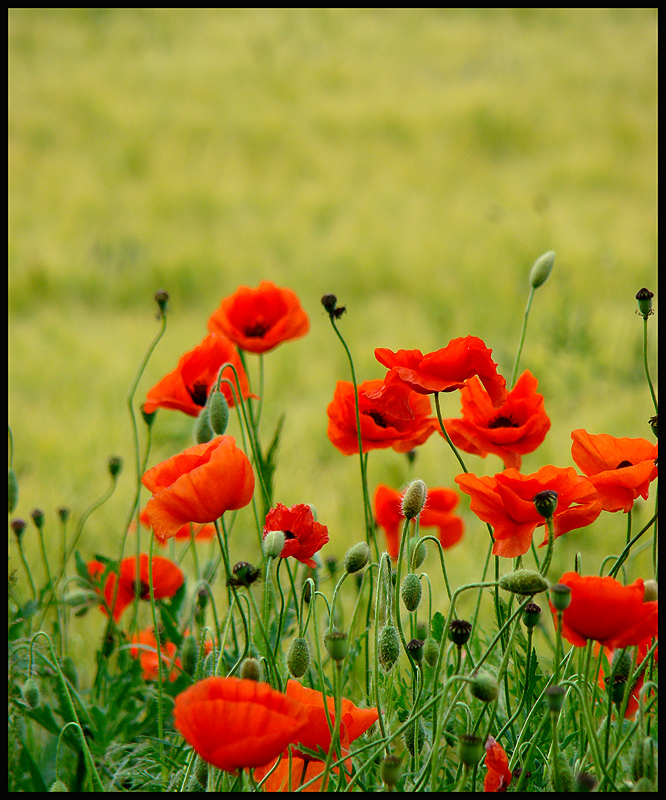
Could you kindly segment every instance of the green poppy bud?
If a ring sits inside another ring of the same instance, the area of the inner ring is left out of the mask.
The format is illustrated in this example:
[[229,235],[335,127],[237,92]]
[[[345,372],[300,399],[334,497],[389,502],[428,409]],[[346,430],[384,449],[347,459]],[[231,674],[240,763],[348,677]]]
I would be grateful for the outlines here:
[[476,765],[484,755],[484,750],[482,738],[472,734],[463,734],[459,736],[458,749],[459,757],[462,763],[468,767],[472,767]]
[[31,676],[22,687],[22,696],[27,705],[32,709],[38,708],[40,701],[40,695],[39,688],[35,680]]
[[199,787],[203,790],[207,789],[208,779],[208,763],[198,755],[195,758],[193,769],[193,775]]
[[470,691],[474,697],[487,703],[495,700],[498,695],[498,685],[496,679],[487,671],[481,670],[473,676],[473,681],[470,686]]
[[644,602],[650,602],[658,600],[658,585],[656,581],[651,579],[644,581]]
[[258,683],[261,679],[261,663],[257,658],[249,657],[243,660],[240,669],[240,678],[246,680],[251,680]]
[[277,558],[281,555],[285,542],[285,533],[279,529],[274,531],[269,531],[264,538],[263,543],[263,551],[266,558]]
[[195,425],[195,438],[198,444],[204,444],[210,441],[214,436],[213,428],[211,428],[208,416],[207,409],[204,407],[198,416]]
[[418,577],[415,573],[408,573],[403,580],[401,588],[401,596],[406,609],[411,612],[415,611],[418,607],[421,601],[422,591],[421,583]]
[[348,637],[346,633],[339,631],[333,631],[326,634],[324,638],[324,644],[330,656],[334,661],[339,662],[343,661],[347,654],[348,650]]
[[153,424],[157,414],[157,409],[151,413],[147,413],[144,409],[143,404],[141,407],[141,414],[144,421],[148,428],[151,428]]
[[9,468],[8,473],[8,513],[13,513],[18,502],[19,490],[17,477],[15,471],[11,468]]
[[411,482],[403,494],[402,511],[403,515],[408,519],[413,519],[420,513],[424,506],[427,496],[427,489],[424,481],[418,479]]
[[195,674],[199,653],[199,649],[196,637],[191,634],[184,638],[181,650],[181,658],[183,669],[187,675],[192,676]]
[[62,661],[61,668],[63,673],[74,689],[78,689],[78,674],[75,665],[75,663],[71,656],[65,656]]
[[428,637],[424,643],[424,658],[429,667],[433,667],[436,665],[439,655],[440,648],[439,645],[433,637]]
[[227,428],[229,420],[229,407],[226,399],[223,393],[219,391],[213,391],[210,396],[207,403],[209,424],[214,434],[219,435],[224,434]]
[[396,629],[393,625],[387,624],[380,632],[378,640],[378,659],[381,666],[384,671],[389,671],[397,661],[400,653],[400,643],[398,634]]
[[371,555],[370,548],[366,542],[360,542],[348,550],[345,556],[345,569],[347,573],[353,573],[357,572],[365,567],[369,560]]
[[571,591],[570,587],[564,584],[557,584],[550,587],[550,598],[553,606],[557,611],[562,612],[567,609],[571,601]]
[[42,510],[35,508],[31,513],[31,517],[36,527],[40,530],[43,528],[44,522],[44,513]]
[[292,676],[296,678],[302,677],[306,672],[309,666],[310,658],[309,646],[305,638],[301,637],[297,637],[293,641],[289,649],[287,657],[287,665]]
[[655,744],[652,738],[647,737],[637,739],[632,755],[632,773],[635,781],[643,779],[649,781],[653,781],[656,776],[656,759]]
[[25,530],[27,524],[25,520],[18,518],[11,521],[11,526],[14,533],[20,545],[22,536]]
[[537,572],[529,570],[518,570],[500,577],[499,584],[501,589],[523,596],[530,596],[547,590],[549,585],[547,580]]
[[415,742],[419,752],[423,749],[426,739],[425,728],[420,717],[415,721],[413,721],[408,725],[403,734],[403,738],[406,746],[411,755],[413,756],[415,752]]
[[535,289],[541,286],[548,278],[554,265],[555,251],[548,251],[538,258],[535,262],[530,273],[530,285]]
[[414,538],[409,541],[409,551],[413,570],[417,570],[422,564],[426,555],[426,544],[422,541]]
[[388,755],[381,760],[380,765],[380,776],[383,783],[388,787],[396,787],[399,781],[402,773],[402,760],[400,756],[394,755]]

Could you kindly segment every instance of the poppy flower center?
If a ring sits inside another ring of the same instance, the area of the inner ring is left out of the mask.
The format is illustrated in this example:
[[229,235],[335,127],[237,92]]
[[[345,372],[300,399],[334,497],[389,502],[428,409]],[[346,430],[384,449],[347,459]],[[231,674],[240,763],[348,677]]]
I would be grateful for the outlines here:
[[514,427],[519,427],[519,423],[513,420],[512,415],[505,416],[499,415],[492,420],[487,424],[490,429]]
[[379,412],[372,410],[374,411],[363,411],[363,413],[371,417],[375,423],[379,426],[383,428],[387,428],[388,424],[383,417]]
[[623,460],[617,465],[616,469],[620,469],[633,466],[631,462],[627,460]]
[[297,538],[295,534],[292,532],[288,530],[284,530],[283,532],[284,534],[285,540],[288,540]]
[[263,337],[270,327],[269,323],[260,316],[254,323],[245,329],[245,336],[252,338],[259,338]]
[[[140,599],[145,600],[150,600],[150,587],[145,581],[140,581],[138,585],[135,580],[132,585],[133,585],[134,593],[138,595]],[[138,593],[137,591],[137,585],[138,587]]]
[[191,387],[186,387],[189,394],[193,402],[198,406],[202,407],[206,405],[207,397],[207,386],[202,383],[196,383]]

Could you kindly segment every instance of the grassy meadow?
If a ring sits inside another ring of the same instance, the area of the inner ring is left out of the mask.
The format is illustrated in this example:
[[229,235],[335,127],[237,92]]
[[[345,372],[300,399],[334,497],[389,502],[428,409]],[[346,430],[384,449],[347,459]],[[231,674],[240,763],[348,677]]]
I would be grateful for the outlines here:
[[[653,412],[642,366],[642,325],[633,295],[644,285],[656,292],[656,9],[19,9],[9,11],[10,63],[9,407],[20,493],[17,517],[42,507],[54,557],[58,553],[56,508],[67,504],[76,519],[107,487],[106,459],[116,453],[126,461],[116,494],[89,521],[79,548],[86,559],[101,551],[115,558],[132,496],[134,462],[126,398],[133,376],[158,327],[153,293],[163,287],[171,296],[168,328],[140,384],[136,401],[206,335],[206,321],[224,296],[265,279],[295,290],[312,321],[309,335],[267,354],[263,438],[267,443],[282,412],[286,413],[275,496],[286,505],[311,502],[332,536],[323,556],[364,539],[358,459],[340,455],[326,438],[326,409],[338,380],[350,379],[345,355],[319,302],[331,291],[349,311],[339,322],[354,356],[359,381],[383,376],[374,347],[438,349],[455,337],[476,334],[491,348],[504,376],[512,372],[534,259],[549,249],[557,253],[553,274],[534,298],[521,365],[536,374],[553,425],[543,445],[522,461],[526,474],[545,464],[572,466],[570,430],[650,438],[647,420]],[[458,464],[437,434],[424,445],[410,473],[406,459],[389,449],[369,457],[370,490],[380,481],[399,487],[413,476],[435,486],[452,486]],[[582,550],[584,570],[597,574],[602,555],[618,551],[625,539],[622,513],[566,535],[553,563],[572,570],[575,550]],[[467,534],[449,558],[453,586],[475,571],[488,534],[461,496]],[[177,411],[158,412],[151,465],[192,444],[193,420]],[[235,560],[252,557],[256,539],[248,509],[238,516]],[[470,471],[493,475],[501,461],[467,456]],[[32,526],[26,531],[26,550],[33,570],[42,570]],[[444,417],[460,414],[456,392],[442,404]],[[641,556],[628,564],[629,580],[641,575]],[[650,518],[651,499],[637,516]],[[238,435],[234,414],[228,433]],[[244,513],[251,533],[243,537]]]

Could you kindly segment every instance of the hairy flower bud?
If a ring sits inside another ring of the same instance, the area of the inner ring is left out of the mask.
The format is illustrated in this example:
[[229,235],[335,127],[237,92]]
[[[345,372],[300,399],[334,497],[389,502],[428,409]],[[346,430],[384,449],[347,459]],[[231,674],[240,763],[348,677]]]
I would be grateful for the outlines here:
[[398,634],[396,629],[392,624],[388,624],[382,628],[379,635],[378,642],[378,657],[379,663],[384,671],[389,671],[397,661],[400,653],[400,644]]
[[22,696],[27,705],[32,709],[37,708],[40,702],[40,694],[38,686],[35,680],[31,676],[22,687]]
[[415,573],[408,573],[403,580],[401,588],[401,596],[406,609],[411,612],[415,611],[418,607],[421,601],[422,591],[421,583],[418,577]]
[[184,638],[181,650],[181,658],[183,669],[189,676],[193,676],[196,670],[199,649],[196,637],[191,634]]
[[402,503],[402,515],[408,519],[412,519],[416,517],[424,507],[427,496],[427,488],[424,481],[418,479],[411,482],[405,491]]
[[644,602],[650,602],[658,600],[658,583],[654,580],[651,579],[644,581]]
[[286,537],[284,532],[280,530],[275,530],[267,533],[263,541],[263,551],[266,558],[279,558],[284,547]]
[[408,725],[403,734],[404,741],[407,748],[411,755],[414,755],[415,751],[415,744],[419,752],[422,750],[426,739],[425,728],[420,717],[415,721],[413,721]]
[[436,640],[430,636],[424,641],[424,659],[427,665],[431,667],[435,666],[439,657],[440,647]]
[[409,541],[409,550],[411,561],[412,569],[417,570],[422,564],[426,555],[426,543],[419,539],[414,538]]
[[548,278],[554,265],[555,251],[548,251],[538,258],[535,262],[530,273],[530,285],[535,289],[541,286]]
[[380,776],[383,783],[388,787],[395,787],[399,782],[402,772],[402,760],[400,756],[394,755],[388,755],[381,760],[380,765]]
[[207,403],[208,415],[208,420],[211,428],[215,435],[220,435],[224,434],[227,428],[230,414],[228,404],[224,394],[220,391],[215,390],[210,395]]
[[371,555],[370,548],[366,542],[360,542],[348,550],[345,556],[345,568],[347,573],[353,573],[357,572],[365,567],[369,560]]
[[240,669],[240,678],[246,680],[251,680],[258,683],[261,679],[261,663],[257,658],[249,657],[243,660]]
[[473,677],[473,681],[470,686],[471,694],[476,698],[486,703],[494,701],[498,695],[498,685],[495,677],[486,671],[480,669]]
[[207,409],[204,407],[198,415],[195,425],[195,437],[197,444],[204,444],[208,442],[214,437],[214,433],[209,421]]
[[287,663],[289,670],[293,677],[298,678],[302,677],[306,672],[309,666],[310,658],[309,646],[305,638],[301,637],[297,637],[293,641],[289,649],[287,657]]
[[547,590],[549,585],[547,580],[539,573],[534,571],[521,569],[500,577],[499,581],[499,585],[501,589],[523,596],[530,596]]

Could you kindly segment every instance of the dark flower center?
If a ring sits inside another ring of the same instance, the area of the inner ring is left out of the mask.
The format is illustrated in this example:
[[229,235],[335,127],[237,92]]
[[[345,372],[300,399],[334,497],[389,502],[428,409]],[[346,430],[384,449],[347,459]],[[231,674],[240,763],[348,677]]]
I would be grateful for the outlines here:
[[191,387],[186,387],[189,394],[193,402],[198,406],[202,407],[206,405],[207,397],[207,386],[202,383],[196,383]]
[[259,338],[263,337],[270,327],[270,326],[264,319],[260,317],[250,326],[245,329],[245,335],[252,338]]
[[285,540],[288,540],[297,538],[295,534],[292,532],[288,530],[284,530],[283,532],[284,534]]
[[491,420],[488,424],[488,428],[493,429],[498,428],[519,427],[519,423],[513,420],[511,415],[506,416],[498,415],[495,419]]
[[620,469],[633,466],[631,462],[627,460],[624,460],[618,464],[616,468],[616,469]]
[[134,593],[138,595],[140,599],[145,600],[150,600],[150,588],[148,584],[141,580],[138,586],[138,593],[137,590],[137,584],[135,580],[132,585],[133,585]]
[[363,411],[363,413],[371,417],[375,423],[379,426],[383,428],[387,428],[388,424],[383,417],[379,412],[372,410],[374,411]]

